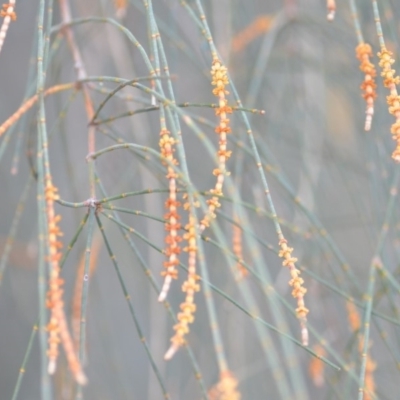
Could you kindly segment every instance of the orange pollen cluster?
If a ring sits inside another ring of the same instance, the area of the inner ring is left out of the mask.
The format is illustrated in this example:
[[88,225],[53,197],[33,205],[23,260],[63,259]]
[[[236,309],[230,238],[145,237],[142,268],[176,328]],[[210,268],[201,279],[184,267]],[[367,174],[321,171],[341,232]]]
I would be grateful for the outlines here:
[[229,92],[225,88],[229,83],[227,72],[227,68],[223,66],[220,60],[215,58],[212,65],[211,74],[212,78],[213,94],[218,97],[219,106],[215,109],[215,113],[219,118],[219,124],[214,131],[219,135],[219,147],[217,152],[218,160],[218,168],[214,169],[213,173],[216,177],[216,183],[214,189],[210,190],[210,193],[214,195],[211,199],[207,200],[208,208],[207,212],[200,224],[200,230],[202,231],[209,226],[211,219],[216,218],[215,210],[220,207],[218,197],[222,195],[222,193],[224,178],[228,173],[226,170],[226,162],[231,155],[231,151],[227,151],[227,136],[231,131],[228,115],[232,113],[232,108],[228,106],[226,96]]
[[280,249],[279,253],[279,257],[283,259],[282,265],[289,268],[291,277],[292,278],[289,282],[289,285],[293,287],[292,296],[297,299],[297,304],[296,313],[297,317],[300,321],[301,326],[301,330],[302,342],[304,346],[308,346],[308,330],[306,324],[307,319],[307,315],[309,311],[305,306],[304,300],[304,296],[307,290],[303,285],[304,281],[300,276],[300,272],[295,266],[295,261],[296,263],[298,258],[292,257],[292,253],[293,249],[287,246],[287,239],[281,238],[279,242]]
[[400,162],[400,97],[398,94],[396,86],[400,83],[400,77],[395,75],[395,71],[391,67],[394,62],[393,53],[383,47],[378,55],[380,59],[379,65],[382,69],[381,75],[384,80],[384,86],[390,90],[390,94],[387,98],[387,102],[389,106],[389,112],[395,117],[396,121],[392,124],[391,131],[393,138],[396,142],[396,147],[392,155],[392,157],[396,162]]
[[169,290],[172,280],[177,279],[178,273],[176,268],[179,264],[178,256],[181,250],[178,243],[182,240],[178,233],[182,225],[179,223],[180,217],[178,213],[178,207],[180,207],[180,203],[177,199],[177,187],[176,180],[178,176],[171,165],[177,165],[178,163],[173,154],[174,150],[175,139],[170,136],[170,132],[163,128],[160,133],[161,137],[159,143],[161,154],[166,161],[162,161],[167,168],[167,174],[166,176],[169,181],[169,196],[165,203],[165,208],[168,210],[164,217],[166,221],[165,226],[166,231],[168,232],[165,241],[167,246],[165,252],[165,254],[168,259],[164,263],[165,270],[161,273],[164,278],[164,283],[158,299],[160,302],[165,300]]
[[330,23],[331,22],[334,20],[336,9],[336,4],[335,0],[327,0],[327,19]]
[[377,96],[376,91],[376,84],[374,79],[376,76],[376,70],[374,65],[370,61],[370,57],[374,56],[370,45],[366,43],[360,43],[356,48],[356,55],[360,62],[360,69],[365,75],[364,81],[360,87],[363,92],[363,97],[367,104],[366,111],[365,130],[368,131],[370,130],[372,121],[372,117],[374,113],[374,100]]
[[50,320],[47,329],[49,333],[49,348],[47,353],[49,358],[48,372],[51,374],[55,373],[58,354],[58,346],[61,342],[64,348],[70,369],[76,380],[79,384],[84,385],[87,381],[79,361],[75,352],[71,336],[69,332],[64,311],[63,292],[61,288],[64,282],[60,275],[60,268],[59,263],[61,256],[60,250],[63,244],[57,238],[62,235],[58,224],[62,216],[55,215],[54,203],[59,197],[57,193],[57,188],[52,185],[50,177],[46,176],[45,193],[46,208],[48,227],[48,245],[49,255],[48,260],[50,268],[49,290],[47,296],[47,306],[50,310]]
[[188,231],[183,235],[188,244],[183,250],[188,252],[188,275],[187,279],[182,286],[182,291],[186,294],[184,302],[180,306],[181,312],[177,315],[178,321],[174,328],[175,334],[171,339],[171,345],[164,357],[167,360],[171,359],[176,352],[185,342],[185,336],[189,331],[189,324],[193,323],[194,319],[194,314],[196,310],[196,306],[194,302],[194,294],[200,290],[200,285],[196,282],[200,279],[196,272],[196,261],[197,251],[196,238],[195,219],[191,214],[189,217],[189,222],[185,228]]
[[241,396],[237,389],[238,384],[237,380],[230,371],[226,370],[221,372],[220,377],[220,381],[209,390],[208,395],[210,400],[240,400]]
[[16,13],[14,11],[14,4],[10,4],[3,4],[2,6],[2,10],[0,10],[0,17],[9,17],[12,21],[16,21],[17,17]]

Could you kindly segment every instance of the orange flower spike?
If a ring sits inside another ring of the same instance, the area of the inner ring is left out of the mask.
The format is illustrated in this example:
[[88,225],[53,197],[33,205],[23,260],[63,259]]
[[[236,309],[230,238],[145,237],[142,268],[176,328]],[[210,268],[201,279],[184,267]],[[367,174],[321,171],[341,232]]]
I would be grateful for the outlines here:
[[383,47],[378,54],[380,60],[379,64],[382,69],[381,75],[383,79],[384,86],[390,90],[390,94],[387,98],[387,102],[389,106],[389,112],[395,117],[396,121],[392,124],[391,131],[393,139],[396,141],[396,147],[391,157],[398,163],[400,162],[400,97],[398,94],[396,86],[400,83],[400,77],[395,75],[396,73],[394,69],[392,69],[392,65],[395,61],[392,52]]
[[308,330],[306,324],[307,319],[307,315],[309,311],[305,306],[304,300],[304,296],[307,291],[307,289],[303,287],[304,280],[300,276],[300,272],[295,266],[295,262],[297,262],[297,258],[291,256],[293,248],[287,246],[287,241],[283,237],[279,242],[280,249],[279,253],[279,257],[283,259],[282,265],[288,267],[290,271],[291,279],[288,284],[293,287],[292,296],[297,299],[297,304],[296,313],[297,317],[300,321],[301,329],[302,345],[307,346],[308,344]]
[[327,0],[327,19],[330,23],[331,22],[334,20],[336,9],[336,4],[335,0]]
[[196,310],[196,306],[194,303],[194,294],[200,290],[200,286],[197,282],[199,278],[196,272],[196,261],[197,251],[196,238],[195,221],[194,217],[190,215],[189,218],[189,222],[186,226],[187,233],[184,234],[184,238],[189,245],[183,249],[188,253],[188,275],[187,279],[182,286],[182,291],[186,293],[185,300],[180,306],[181,312],[177,315],[178,322],[174,327],[175,334],[171,339],[171,345],[164,357],[165,361],[171,359],[176,352],[185,342],[185,336],[189,331],[189,324],[193,323],[194,319],[194,314]]
[[60,276],[60,270],[59,261],[61,257],[60,247],[62,247],[62,243],[58,241],[58,237],[63,235],[58,225],[62,217],[55,214],[54,206],[54,202],[59,199],[57,192],[57,188],[53,186],[50,176],[45,176],[45,197],[48,228],[48,245],[50,270],[49,289],[47,296],[47,305],[50,309],[50,321],[47,328],[49,332],[48,345],[49,346],[47,354],[49,359],[48,370],[49,374],[54,374],[58,356],[58,344],[62,344],[65,352],[69,367],[76,381],[82,385],[86,384],[87,380],[75,351],[70,333],[68,327],[64,310],[63,293],[62,286],[64,281]]
[[360,43],[356,48],[356,55],[360,62],[360,69],[365,75],[364,81],[361,85],[361,89],[363,90],[363,97],[367,104],[366,111],[365,130],[369,131],[371,127],[372,119],[374,112],[374,100],[377,96],[376,91],[376,84],[374,79],[376,76],[376,71],[374,65],[370,62],[370,58],[373,55],[372,50],[370,45],[366,43]]
[[160,302],[164,301],[167,295],[173,279],[177,279],[178,273],[176,268],[179,264],[178,255],[180,252],[179,242],[182,240],[178,233],[181,226],[179,222],[180,217],[178,213],[178,209],[180,203],[177,199],[176,173],[171,165],[177,165],[178,163],[173,154],[174,150],[175,139],[170,136],[170,132],[163,128],[160,133],[161,138],[159,144],[162,156],[169,161],[169,163],[164,161],[163,164],[167,166],[167,174],[166,176],[169,182],[169,198],[166,200],[165,205],[167,212],[164,217],[166,219],[165,228],[168,233],[165,239],[166,244],[165,255],[169,258],[164,263],[165,270],[161,273],[164,278],[164,282],[158,299]]
[[208,210],[200,224],[200,230],[202,231],[209,226],[211,220],[215,218],[215,211],[220,205],[217,196],[221,196],[224,182],[224,178],[228,173],[226,170],[226,161],[231,155],[231,151],[227,151],[227,134],[231,133],[230,122],[228,115],[232,113],[232,108],[227,105],[227,100],[225,96],[230,93],[225,88],[229,83],[226,67],[222,65],[221,61],[217,57],[212,62],[211,75],[212,78],[211,83],[214,88],[212,92],[218,99],[218,106],[215,110],[216,117],[219,117],[219,123],[215,130],[215,131],[219,136],[219,147],[217,152],[218,160],[218,168],[214,169],[213,173],[216,177],[216,183],[214,189],[210,190],[210,191],[214,196],[207,201],[208,205]]

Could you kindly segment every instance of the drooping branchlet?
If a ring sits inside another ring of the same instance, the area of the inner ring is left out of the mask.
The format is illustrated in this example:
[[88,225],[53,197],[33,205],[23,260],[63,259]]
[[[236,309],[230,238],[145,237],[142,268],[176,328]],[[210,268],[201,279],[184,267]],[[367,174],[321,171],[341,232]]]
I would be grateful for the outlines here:
[[300,271],[296,268],[295,263],[297,262],[297,258],[293,257],[292,254],[293,248],[287,246],[287,240],[282,237],[279,242],[280,249],[279,253],[279,257],[283,258],[283,266],[289,267],[291,278],[293,278],[289,281],[289,285],[293,287],[292,296],[297,300],[297,304],[296,313],[298,319],[300,319],[302,344],[307,347],[308,343],[308,329],[306,325],[307,319],[307,315],[309,311],[305,306],[304,300],[304,296],[307,290],[303,285],[304,281],[300,276]]

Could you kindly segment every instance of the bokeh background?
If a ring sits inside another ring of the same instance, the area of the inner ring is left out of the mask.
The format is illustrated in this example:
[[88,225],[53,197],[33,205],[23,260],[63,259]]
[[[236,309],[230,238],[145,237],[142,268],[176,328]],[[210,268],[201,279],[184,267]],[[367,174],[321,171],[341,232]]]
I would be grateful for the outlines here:
[[[364,132],[365,104],[359,87],[364,78],[354,51],[357,44],[349,2],[338,0],[335,21],[327,23],[325,2],[313,0],[259,1],[206,0],[202,2],[216,46],[245,107],[266,112],[247,113],[277,212],[305,282],[310,331],[310,348],[341,368],[315,364],[315,357],[291,339],[300,339],[300,328],[294,313],[296,305],[290,293],[289,275],[277,255],[278,241],[246,129],[239,111],[233,113],[228,146],[232,151],[225,193],[214,227],[204,233],[205,262],[212,285],[217,317],[229,368],[238,380],[242,399],[356,399],[358,394],[362,361],[360,345],[368,332],[370,339],[369,357],[376,365],[371,375],[377,389],[367,398],[396,399],[399,373],[399,250],[398,167],[390,157],[395,145],[389,131],[394,118],[388,113],[381,77],[377,76],[378,94],[371,131]],[[32,107],[0,140],[0,248],[2,252],[0,298],[0,399],[12,399],[38,311],[38,212],[36,182],[37,106]],[[173,323],[142,267],[147,268],[160,285],[165,231],[162,221],[167,193],[157,192],[116,200],[113,204],[157,217],[119,213],[121,220],[146,238],[130,235],[137,251],[136,255],[114,222],[101,215],[111,247],[118,261],[143,335],[171,399],[199,399],[220,380],[206,306],[201,292],[196,295],[197,313],[187,338],[202,377],[199,382],[193,371],[193,362],[183,348],[168,363],[162,358],[169,345]],[[164,396],[139,336],[99,230],[95,228],[92,249],[85,369],[90,383],[82,390],[84,399],[160,399]],[[181,110],[199,126],[201,137],[182,120],[182,135],[191,181],[200,192],[214,187],[215,153],[217,145],[215,112],[207,105],[215,102],[210,85],[211,54],[207,41],[196,23],[199,13],[195,1],[155,0],[152,7],[165,51],[177,103],[203,104]],[[88,76],[107,76],[128,79],[150,75],[139,51],[118,28],[89,18],[112,18],[132,32],[151,58],[149,15],[141,1],[117,2],[102,0],[70,1],[72,18],[88,18],[87,22],[72,27]],[[49,96],[45,99],[51,171],[62,200],[82,203],[90,197],[87,160],[88,121],[81,91],[70,90]],[[11,24],[0,57],[0,123],[6,120],[36,89],[37,19],[39,0],[16,0],[17,21]],[[96,171],[109,195],[149,189],[166,189],[165,168],[156,157],[118,149],[96,159]],[[135,143],[158,150],[159,116],[157,109],[97,125],[96,150],[121,142]],[[45,88],[77,80],[72,55],[62,31],[55,29],[51,37]],[[151,96],[134,88],[126,88],[110,99],[99,115],[104,119],[151,106]],[[66,313],[72,315],[75,282],[83,279],[79,272],[88,234],[85,227],[64,265]],[[40,345],[35,336],[16,399],[41,399]],[[379,0],[379,7],[387,47],[395,53],[395,70],[399,70],[399,10],[394,1]],[[74,399],[76,388],[63,355],[51,385],[54,399]],[[357,1],[359,17],[365,40],[377,54],[379,47],[371,1]],[[65,250],[87,209],[58,206]],[[232,253],[234,219],[240,227],[244,260],[251,271],[244,279],[237,279],[237,261]],[[115,84],[92,82],[88,90],[97,108]],[[180,288],[185,270],[173,284],[168,298],[175,313],[184,297]],[[359,330],[350,325],[348,302],[355,298],[360,322]],[[375,287],[370,287],[371,260],[378,255],[384,268],[376,271]],[[54,3],[53,26],[62,23],[58,1]],[[278,329],[278,334],[245,313],[242,308]],[[373,304],[372,318],[365,310],[370,298]]]

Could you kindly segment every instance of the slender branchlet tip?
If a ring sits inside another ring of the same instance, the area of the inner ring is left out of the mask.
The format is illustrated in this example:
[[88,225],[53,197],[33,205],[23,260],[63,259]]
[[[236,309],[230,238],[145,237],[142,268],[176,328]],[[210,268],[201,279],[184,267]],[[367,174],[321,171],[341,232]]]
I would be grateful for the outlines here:
[[82,386],[85,386],[88,382],[86,375],[82,372],[78,372],[75,377],[77,383]]
[[167,296],[167,292],[165,291],[161,291],[161,293],[160,293],[158,298],[158,302],[164,302]]
[[53,375],[55,373],[56,369],[56,362],[55,360],[51,360],[50,362],[49,360],[48,369],[48,373],[49,375]]
[[308,346],[309,344],[309,334],[308,330],[306,326],[303,326],[301,330],[301,334],[302,344],[304,346]]
[[366,114],[365,124],[364,129],[366,131],[370,131],[372,123],[372,118],[374,113],[374,109],[373,108],[371,109],[367,109]]
[[327,0],[327,19],[330,23],[331,22],[334,20],[335,16],[336,8],[336,4],[335,0]]
[[116,18],[120,20],[124,19],[126,15],[126,9],[121,8],[116,11]]
[[167,360],[171,360],[176,353],[179,347],[176,345],[174,344],[173,343],[165,354],[164,356],[164,360],[169,361]]

